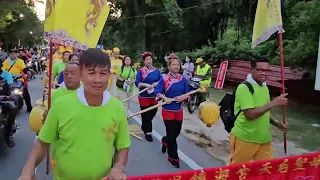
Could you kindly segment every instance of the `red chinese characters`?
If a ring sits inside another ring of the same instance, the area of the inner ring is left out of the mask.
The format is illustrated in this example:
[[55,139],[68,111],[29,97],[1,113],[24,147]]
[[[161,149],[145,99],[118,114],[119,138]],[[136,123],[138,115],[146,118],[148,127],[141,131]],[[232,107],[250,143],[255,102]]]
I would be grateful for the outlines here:
[[248,164],[228,166],[217,168],[210,168],[201,170],[187,171],[176,173],[140,176],[141,177],[129,177],[128,180],[297,180],[301,179],[314,180],[320,180],[320,152],[314,153],[297,156],[288,157],[266,161],[247,163]]

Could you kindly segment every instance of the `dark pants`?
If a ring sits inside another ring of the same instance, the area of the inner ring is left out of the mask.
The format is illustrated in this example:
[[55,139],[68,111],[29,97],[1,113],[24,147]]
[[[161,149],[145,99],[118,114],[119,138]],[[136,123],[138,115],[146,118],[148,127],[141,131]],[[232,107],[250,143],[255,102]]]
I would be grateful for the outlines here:
[[30,110],[31,112],[32,107],[31,102],[31,98],[27,87],[24,87],[23,90],[23,95],[27,108],[28,112]]
[[166,147],[168,152],[169,160],[171,159],[179,161],[178,153],[177,150],[178,150],[177,139],[180,134],[182,126],[182,121],[174,120],[164,120],[164,122],[166,129],[166,137],[165,135],[162,139],[162,144]]
[[38,69],[36,65],[33,65],[33,70],[37,73],[38,73]]
[[6,126],[5,129],[4,135],[6,140],[7,140],[11,137],[11,133],[13,129],[14,126],[17,113],[17,109],[16,106],[12,103],[13,104],[8,103],[8,104],[3,105],[3,112],[7,112],[8,114],[7,121],[8,121]]
[[[151,133],[152,131],[152,121],[155,116],[157,112],[157,108],[152,110],[151,110],[147,112],[141,114],[142,121],[142,125],[141,128],[144,133]],[[153,106],[155,105],[151,105],[149,106],[140,106],[140,109],[143,110],[152,106]]]

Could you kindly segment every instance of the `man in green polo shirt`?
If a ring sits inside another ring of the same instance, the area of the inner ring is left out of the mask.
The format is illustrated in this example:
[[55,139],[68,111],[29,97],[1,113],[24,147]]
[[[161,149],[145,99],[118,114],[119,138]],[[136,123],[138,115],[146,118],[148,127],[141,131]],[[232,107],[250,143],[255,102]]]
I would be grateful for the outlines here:
[[[110,58],[99,49],[89,49],[80,56],[81,79],[84,84],[75,92],[58,99],[53,104],[49,112],[44,125],[39,134],[39,138],[34,145],[21,175],[20,180],[31,180],[34,176],[34,170],[42,161],[51,143],[55,143],[56,167],[54,176],[55,180],[78,180],[82,179],[89,180],[98,180],[107,176],[112,180],[123,180],[126,178],[124,168],[127,162],[130,143],[130,139],[127,119],[125,109],[122,103],[116,98],[111,96],[107,89],[108,82],[110,74]],[[114,149],[116,150],[114,164],[113,161]]]
[[69,51],[65,51],[64,53],[63,51],[62,61],[55,62],[53,65],[52,75],[54,80],[59,77],[59,76],[61,72],[62,71],[63,71],[66,65],[69,61],[70,52]]
[[251,62],[251,74],[249,74],[246,81],[250,83],[254,90],[253,95],[250,91],[247,85],[243,84],[239,85],[236,91],[236,96],[234,109],[235,115],[242,110],[242,111],[237,118],[234,126],[231,132],[230,137],[231,157],[230,164],[240,164],[249,162],[253,160],[264,160],[273,158],[272,142],[272,136],[270,130],[270,124],[274,125],[280,129],[286,130],[286,125],[273,120],[270,116],[270,110],[275,107],[287,105],[288,100],[286,99],[287,94],[281,95],[270,102],[270,97],[268,87],[266,86],[267,74],[269,70],[269,62],[267,58],[260,58]]

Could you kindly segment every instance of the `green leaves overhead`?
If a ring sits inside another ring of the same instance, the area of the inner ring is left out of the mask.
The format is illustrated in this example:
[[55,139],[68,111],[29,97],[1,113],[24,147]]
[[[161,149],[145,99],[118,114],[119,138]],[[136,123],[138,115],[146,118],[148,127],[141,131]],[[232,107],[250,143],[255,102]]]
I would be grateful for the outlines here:
[[183,28],[182,17],[182,11],[180,7],[178,5],[176,1],[177,0],[163,0],[163,4],[165,9],[167,12],[165,14],[168,18],[169,22],[173,23],[171,24],[173,25],[177,25],[182,28]]
[[[247,55],[251,53],[258,55],[268,56],[274,64],[279,64],[279,59],[278,38],[276,34],[253,50],[250,48],[253,25],[258,0],[134,0],[116,0],[112,12],[118,15],[121,10],[120,17],[110,16],[108,22],[106,23],[103,35],[100,40],[106,47],[111,48],[118,45],[122,50],[122,54],[128,54],[137,60],[140,59],[139,55],[142,51],[147,50],[154,52],[159,63],[163,63],[163,58],[166,53],[173,52],[177,52],[183,59],[185,55],[191,55],[195,58],[201,56],[208,58],[221,60],[239,58],[237,59],[249,58]],[[320,29],[320,0],[287,0],[282,2],[282,8],[285,33],[284,34],[284,49],[286,65],[297,67],[303,67],[314,71],[317,55],[317,46]]]
[[1,4],[1,6],[6,9],[0,11],[1,16],[0,17],[0,41],[4,42],[5,47],[6,49],[10,48],[15,45],[20,41],[21,45],[32,45],[37,42],[42,40],[43,32],[43,24],[39,21],[37,16],[32,8],[33,8],[33,1],[27,2],[20,0],[21,1],[15,0],[17,1],[8,1],[4,4]]

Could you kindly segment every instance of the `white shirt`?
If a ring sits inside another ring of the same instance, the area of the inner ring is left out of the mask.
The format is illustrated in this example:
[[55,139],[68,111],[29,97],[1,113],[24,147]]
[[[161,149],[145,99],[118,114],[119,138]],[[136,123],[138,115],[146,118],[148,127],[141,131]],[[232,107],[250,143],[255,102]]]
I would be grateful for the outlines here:
[[191,78],[194,71],[194,64],[191,62],[187,62],[182,66],[183,70],[183,76],[188,80]]

